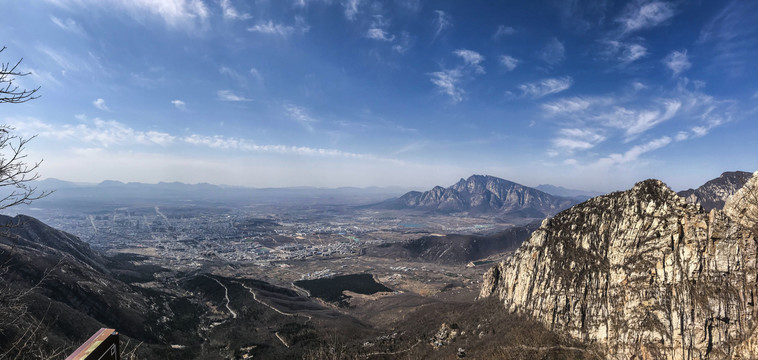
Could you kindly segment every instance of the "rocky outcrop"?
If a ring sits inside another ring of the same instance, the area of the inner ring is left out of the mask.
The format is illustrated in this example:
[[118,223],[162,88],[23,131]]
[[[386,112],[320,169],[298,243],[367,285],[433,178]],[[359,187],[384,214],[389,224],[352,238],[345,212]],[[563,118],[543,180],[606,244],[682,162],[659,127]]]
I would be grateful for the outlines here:
[[553,330],[598,347],[610,358],[675,359],[717,359],[737,357],[741,354],[757,354],[758,294],[756,261],[757,239],[746,223],[726,214],[745,213],[738,208],[725,212],[715,210],[708,213],[697,205],[688,203],[659,180],[647,180],[636,184],[631,190],[593,198],[546,220],[517,251],[513,256],[492,268],[485,274],[480,297],[497,296],[509,311],[530,315]]
[[730,218],[734,219],[742,225],[748,227],[754,227],[758,225],[758,171],[756,171],[750,180],[745,183],[735,194],[726,200],[724,207],[724,211]]
[[708,211],[715,209],[722,209],[727,198],[734,194],[751,178],[752,174],[744,171],[734,171],[732,172],[724,172],[717,178],[711,180],[696,189],[690,189],[678,192],[679,195],[683,197],[689,202],[694,204],[699,203],[702,207]]
[[506,180],[491,176],[474,175],[466,179],[461,179],[455,184],[447,188],[437,186],[428,191],[422,192],[415,191],[409,192],[399,198],[382,203],[380,207],[429,210],[447,212],[466,212],[478,214],[508,214],[522,217],[539,218],[554,214],[576,203],[574,200],[551,195],[541,191]]

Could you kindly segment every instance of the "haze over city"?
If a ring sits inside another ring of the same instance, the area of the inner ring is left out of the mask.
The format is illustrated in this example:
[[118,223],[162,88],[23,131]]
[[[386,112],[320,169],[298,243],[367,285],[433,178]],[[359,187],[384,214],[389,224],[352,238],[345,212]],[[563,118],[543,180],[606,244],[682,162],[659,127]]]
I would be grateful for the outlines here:
[[16,80],[23,88],[41,87],[38,100],[5,108],[0,119],[25,136],[39,136],[27,146],[30,159],[44,158],[41,177],[93,183],[108,179],[152,183],[162,181],[201,182],[258,187],[311,186],[395,186],[427,188],[436,185],[446,186],[472,174],[490,174],[532,186],[545,183],[586,190],[607,191],[623,189],[644,178],[657,177],[676,190],[697,186],[726,170],[758,170],[758,125],[754,120],[758,107],[758,25],[758,2],[701,2],[632,1],[625,4],[564,2],[402,1],[260,1],[200,0],[140,1],[52,0],[7,3],[1,16],[5,37],[4,63],[22,58],[21,69],[32,74]]

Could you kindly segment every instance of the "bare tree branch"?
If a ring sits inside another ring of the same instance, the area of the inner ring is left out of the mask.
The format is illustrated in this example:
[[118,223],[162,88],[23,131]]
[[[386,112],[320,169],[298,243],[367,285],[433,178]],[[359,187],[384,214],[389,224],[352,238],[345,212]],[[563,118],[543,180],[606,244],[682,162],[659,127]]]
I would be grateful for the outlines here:
[[[15,77],[30,75],[29,71],[25,73],[17,70],[23,59],[18,60],[15,64],[7,62],[0,63],[0,103],[23,103],[38,98],[37,93],[40,87],[31,90],[21,89],[16,85],[14,83]],[[6,48],[4,45],[0,51],[1,54]]]

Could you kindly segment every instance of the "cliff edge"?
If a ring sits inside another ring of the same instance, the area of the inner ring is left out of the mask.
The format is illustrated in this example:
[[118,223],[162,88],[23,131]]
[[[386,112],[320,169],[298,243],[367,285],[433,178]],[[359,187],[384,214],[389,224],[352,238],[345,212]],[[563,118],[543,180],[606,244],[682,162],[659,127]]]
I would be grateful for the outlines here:
[[756,260],[757,238],[746,214],[756,209],[749,201],[736,201],[758,187],[758,171],[744,188],[727,201],[726,211],[705,212],[702,207],[687,202],[659,180],[644,180],[629,190],[596,197],[547,219],[517,251],[513,256],[490,269],[484,276],[480,297],[497,296],[509,311],[527,314],[554,330],[589,344],[594,344],[610,358],[675,359],[694,359],[749,358],[758,351],[758,308],[755,304],[758,293]]

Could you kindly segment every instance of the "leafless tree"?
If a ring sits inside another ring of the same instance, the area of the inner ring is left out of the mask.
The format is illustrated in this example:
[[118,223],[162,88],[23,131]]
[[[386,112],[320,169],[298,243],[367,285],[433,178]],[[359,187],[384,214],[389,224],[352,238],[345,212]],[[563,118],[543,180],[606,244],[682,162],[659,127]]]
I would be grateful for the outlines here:
[[[0,338],[5,338],[4,343],[0,343],[0,359],[35,358],[60,358],[64,352],[64,348],[48,349],[43,346],[46,321],[46,314],[40,317],[32,315],[27,308],[29,298],[61,263],[46,271],[39,282],[32,286],[14,286],[13,281],[9,275],[15,253],[13,245],[0,242]],[[0,125],[0,195],[0,210],[23,204],[28,204],[50,194],[46,191],[38,191],[32,182],[40,177],[37,172],[41,162],[28,162],[25,152],[27,143],[32,140],[34,136],[26,138],[13,133],[14,129],[7,125]],[[19,104],[38,98],[39,87],[31,90],[21,89],[14,82],[16,78],[31,74],[18,71],[21,60],[14,63],[4,62],[0,63],[0,103]],[[13,233],[2,231],[0,237],[11,237]],[[1,47],[0,55],[7,48]],[[2,227],[12,227],[16,225],[9,224]]]
[[[15,64],[8,62],[4,62],[0,64],[0,103],[21,103],[38,98],[37,93],[40,87],[31,90],[21,89],[13,82],[17,76],[25,76],[31,73],[18,71],[18,68],[23,59],[19,59]],[[0,54],[7,48],[4,46],[0,50]]]
[[[42,162],[27,162],[27,156],[24,152],[27,144],[34,136],[26,138],[13,133],[14,129],[7,125],[0,125],[0,188],[9,190],[0,195],[0,210],[22,204],[28,204],[50,194],[50,192],[40,191],[30,183],[39,178],[37,171]],[[0,62],[0,103],[23,103],[38,98],[37,93],[40,87],[35,88],[31,90],[21,89],[14,82],[17,77],[29,75],[29,72],[23,72],[17,69],[21,63],[22,59],[14,63],[10,62]],[[2,46],[0,55],[7,48]]]

